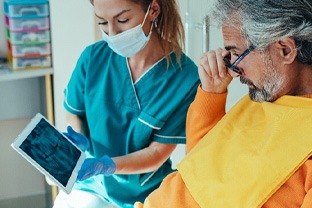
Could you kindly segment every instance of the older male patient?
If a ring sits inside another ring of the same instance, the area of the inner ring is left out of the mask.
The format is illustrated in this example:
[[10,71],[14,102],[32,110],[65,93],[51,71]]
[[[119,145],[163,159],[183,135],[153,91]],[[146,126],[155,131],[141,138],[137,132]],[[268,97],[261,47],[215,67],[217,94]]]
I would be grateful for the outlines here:
[[[222,30],[225,48],[207,52],[200,57],[198,70],[201,81],[196,97],[188,112],[187,123],[187,143],[188,153],[186,157],[178,166],[178,171],[167,176],[159,188],[150,195],[143,204],[137,203],[135,207],[175,207],[248,208],[261,207],[280,208],[291,207],[312,208],[312,52],[312,0],[282,0],[266,1],[244,0],[216,0],[212,19],[217,20],[222,26]],[[239,78],[242,84],[246,84],[249,89],[249,94],[241,99],[229,112],[225,113],[225,106],[228,86],[233,78]]]

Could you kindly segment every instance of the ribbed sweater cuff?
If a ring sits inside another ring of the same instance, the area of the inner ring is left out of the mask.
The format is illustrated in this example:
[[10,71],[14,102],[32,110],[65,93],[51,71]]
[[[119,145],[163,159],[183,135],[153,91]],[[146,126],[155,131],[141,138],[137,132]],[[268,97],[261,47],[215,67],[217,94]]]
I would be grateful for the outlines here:
[[215,93],[210,93],[205,91],[199,86],[197,90],[197,93],[195,98],[192,104],[193,106],[196,110],[198,114],[211,116],[212,112],[214,114],[218,114],[221,112],[225,112],[226,97],[227,97],[228,92],[223,93],[219,94]]

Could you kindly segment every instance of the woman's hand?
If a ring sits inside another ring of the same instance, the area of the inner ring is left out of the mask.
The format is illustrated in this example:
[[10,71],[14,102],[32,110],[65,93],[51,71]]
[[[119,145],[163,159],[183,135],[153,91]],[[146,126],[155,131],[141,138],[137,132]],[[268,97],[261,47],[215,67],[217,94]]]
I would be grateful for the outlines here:
[[227,91],[227,88],[233,78],[229,75],[227,67],[225,65],[224,61],[224,57],[228,55],[230,53],[224,49],[219,48],[218,50],[212,51],[207,52],[201,55],[198,65],[198,71],[201,82],[201,88],[205,91],[211,93],[223,93]]
[[70,126],[67,126],[67,132],[62,133],[69,139],[77,146],[83,151],[85,151],[89,148],[90,144],[89,140],[84,135],[77,132],[73,130],[74,129]]
[[102,156],[104,157],[98,158],[86,158],[80,170],[79,169],[77,180],[79,180],[81,181],[89,178],[96,175],[102,174],[105,176],[109,176],[115,173],[116,169],[116,165],[112,159],[106,155]]

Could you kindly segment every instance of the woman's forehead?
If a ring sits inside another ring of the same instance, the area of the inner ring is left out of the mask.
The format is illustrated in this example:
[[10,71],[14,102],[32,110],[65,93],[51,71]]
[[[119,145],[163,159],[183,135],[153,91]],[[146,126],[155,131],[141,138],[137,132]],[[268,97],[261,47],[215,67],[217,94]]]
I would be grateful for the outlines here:
[[94,10],[97,17],[106,19],[105,18],[109,17],[111,18],[119,14],[124,11],[127,11],[137,13],[143,12],[143,11],[142,7],[138,4],[130,0],[94,0]]

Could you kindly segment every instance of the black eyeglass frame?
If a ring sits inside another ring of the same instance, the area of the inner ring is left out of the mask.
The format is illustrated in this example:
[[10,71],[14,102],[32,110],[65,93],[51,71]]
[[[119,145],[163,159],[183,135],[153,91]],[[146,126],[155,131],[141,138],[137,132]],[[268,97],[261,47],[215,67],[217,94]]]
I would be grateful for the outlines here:
[[242,74],[240,69],[237,66],[249,53],[255,49],[255,46],[252,45],[244,51],[231,65],[230,60],[231,56],[230,54],[224,58],[225,66],[230,69],[236,73],[240,75]]

